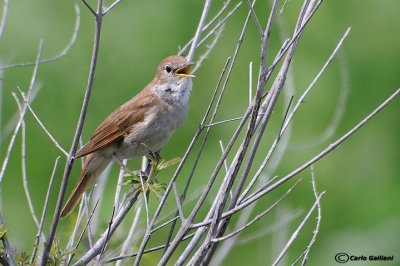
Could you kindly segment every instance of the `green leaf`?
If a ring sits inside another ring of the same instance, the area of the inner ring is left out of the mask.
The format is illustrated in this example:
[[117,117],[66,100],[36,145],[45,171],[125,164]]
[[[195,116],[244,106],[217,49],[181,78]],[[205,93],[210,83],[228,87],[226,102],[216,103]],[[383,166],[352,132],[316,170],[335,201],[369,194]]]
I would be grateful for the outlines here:
[[158,165],[157,170],[160,171],[171,166],[176,164],[180,162],[181,160],[181,158],[180,157],[176,157],[172,159],[167,161],[163,160],[162,159]]
[[0,224],[0,239],[1,239],[6,235],[8,231],[5,229],[4,224]]

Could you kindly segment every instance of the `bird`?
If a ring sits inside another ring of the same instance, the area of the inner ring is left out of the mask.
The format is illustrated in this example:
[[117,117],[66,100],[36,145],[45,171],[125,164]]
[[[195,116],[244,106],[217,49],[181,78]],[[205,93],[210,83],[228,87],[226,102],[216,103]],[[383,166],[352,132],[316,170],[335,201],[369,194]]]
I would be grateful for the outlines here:
[[175,130],[182,126],[187,117],[189,96],[191,92],[193,76],[190,72],[190,66],[193,64],[183,57],[178,55],[172,55],[163,59],[158,66],[154,79],[141,91],[135,96],[112,112],[96,129],[88,142],[75,154],[74,159],[86,156],[80,176],[65,204],[60,214],[61,218],[67,217],[75,208],[86,190],[111,162],[114,156],[121,160],[144,156],[150,153],[156,153],[166,144]]

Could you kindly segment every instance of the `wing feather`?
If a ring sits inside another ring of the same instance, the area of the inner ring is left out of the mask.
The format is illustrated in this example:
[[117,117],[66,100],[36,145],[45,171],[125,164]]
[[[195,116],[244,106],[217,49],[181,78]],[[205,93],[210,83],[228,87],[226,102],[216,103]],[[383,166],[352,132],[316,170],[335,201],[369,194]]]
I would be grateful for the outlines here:
[[154,94],[145,89],[125,104],[121,106],[108,116],[100,126],[96,129],[89,142],[85,145],[76,153],[75,158],[78,158],[89,154],[113,144],[118,144],[122,142],[125,136],[129,134],[133,126],[137,123],[144,121],[146,112],[153,106],[157,104],[158,100]]

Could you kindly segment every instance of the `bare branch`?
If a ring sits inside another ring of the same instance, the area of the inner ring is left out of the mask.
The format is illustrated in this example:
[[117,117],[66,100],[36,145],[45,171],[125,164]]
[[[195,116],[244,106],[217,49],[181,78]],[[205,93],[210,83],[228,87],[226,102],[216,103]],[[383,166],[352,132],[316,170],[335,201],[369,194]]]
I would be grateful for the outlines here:
[[[201,123],[191,141],[183,157],[169,183],[162,197],[155,213],[151,222],[148,226],[143,238],[138,254],[139,260],[143,251],[145,250],[145,247],[149,241],[152,230],[161,211],[165,204],[167,198],[172,188],[172,185],[176,180],[193,148],[203,130],[203,125],[207,119],[216,96],[219,87],[228,65],[230,61],[230,58],[228,58],[223,69],[220,77],[209,104],[206,111],[204,115]],[[165,247],[169,247],[169,240],[172,235],[173,227],[174,229],[175,222],[173,222]],[[189,185],[191,179],[191,175],[190,175],[183,193],[185,194]]]
[[103,16],[107,14],[112,9],[121,2],[121,0],[117,0],[115,1],[107,8],[105,10],[102,14]]
[[335,57],[340,48],[349,34],[350,28],[348,28],[338,43],[330,56],[316,76],[298,100],[293,109],[285,120],[277,137],[274,141],[270,148],[268,152],[257,172],[250,182],[250,183],[245,190],[242,195],[240,199],[242,199],[247,194],[258,178],[262,172],[269,161],[278,144],[281,137],[286,130],[290,124],[294,116],[304,99],[315,85],[316,83]]
[[[90,224],[97,208],[99,203],[99,200],[97,200],[94,206],[92,211],[91,211],[89,216],[88,214],[87,220],[83,229],[79,237],[75,246],[76,251],[77,250],[81,242],[86,231],[87,230],[90,228]],[[75,254],[74,252],[69,259],[68,261],[68,265],[70,265]],[[90,242],[89,245],[92,248],[91,240]],[[83,200],[82,202],[82,206],[85,204]],[[91,195],[93,193],[93,189],[92,191]],[[82,215],[83,217],[83,213],[82,211]],[[88,204],[85,205],[88,206]],[[89,201],[88,199],[87,201]],[[90,238],[88,239],[90,240]]]
[[389,97],[362,120],[350,130],[334,142],[332,143],[322,151],[311,159],[306,162],[302,165],[297,168],[290,173],[273,184],[264,190],[261,191],[241,204],[236,207],[253,203],[254,201],[270,192],[287,181],[309,167],[311,165],[318,161],[331,152],[338,146],[346,140],[356,132],[393,100],[400,94],[400,87]]
[[35,119],[54,144],[67,158],[68,154],[61,146],[44,125],[36,114],[33,110],[29,103],[29,102],[24,93],[20,90],[19,90],[24,101],[31,113]]
[[47,261],[48,255],[50,251],[60,217],[61,209],[64,199],[68,182],[69,177],[71,172],[74,160],[74,156],[76,152],[86,115],[88,105],[92,89],[97,62],[100,40],[101,27],[102,23],[102,18],[101,14],[102,10],[102,0],[98,0],[98,4],[97,11],[95,33],[90,68],[86,90],[83,102],[81,111],[73,140],[69,154],[66,163],[63,176],[59,194],[49,233],[48,240],[45,247],[40,266],[45,266]]
[[[121,168],[119,174],[116,187],[116,191],[114,201],[114,206],[117,211],[119,208],[119,200],[120,196],[121,188],[123,182],[124,172],[123,168]],[[125,158],[122,162],[122,165],[126,166],[127,161]],[[118,159],[115,155],[113,156]]]
[[[321,221],[322,217],[321,212],[321,208],[320,203],[321,202],[317,201],[317,219],[316,225],[313,231],[313,235],[311,240],[306,249],[298,258],[292,265],[294,266],[304,255],[304,257],[302,262],[302,266],[306,265],[307,259],[308,261],[308,255],[311,249],[311,248],[315,242],[318,234]],[[318,200],[318,192],[317,192],[315,180],[314,175],[314,168],[312,164],[310,168],[311,170],[311,179],[314,196],[316,200]]]
[[[259,214],[249,222],[243,226],[239,228],[233,232],[222,237],[212,239],[212,242],[217,242],[224,241],[238,234],[259,220],[264,216],[267,214],[277,206],[278,206],[278,204],[282,202],[282,201],[289,193],[293,191],[292,187],[290,190],[289,190],[285,193],[274,203],[267,209],[262,212]],[[296,182],[294,187],[300,182]],[[301,181],[301,179],[298,180]]]
[[108,224],[108,229],[106,235],[105,242],[104,240],[100,251],[99,258],[97,259],[101,260],[103,255],[105,251],[107,246],[108,246],[109,240],[111,236],[110,231],[111,233],[111,226],[113,225],[113,221],[115,213],[115,207],[113,207],[112,212],[112,214]]
[[220,37],[224,27],[224,25],[223,25],[215,32],[215,36],[211,43],[212,44],[207,45],[207,50],[201,55],[200,56],[196,63],[196,64],[192,72],[193,73],[195,73],[200,67],[202,63],[208,56],[212,50],[214,48]]
[[[127,254],[128,249],[131,243],[132,238],[135,232],[136,233],[137,233],[136,229],[137,229],[138,222],[140,217],[143,204],[143,200],[138,206],[136,209],[136,213],[128,234],[122,246],[121,251],[119,255],[121,257]],[[120,266],[121,264],[121,260],[119,260],[118,262],[117,260],[116,266]]]
[[[245,204],[241,204],[234,208],[230,210],[225,212],[221,215],[221,219],[226,218],[231,216],[237,212],[245,208],[254,202],[248,203],[250,202],[246,201]],[[192,224],[191,229],[203,227],[207,226],[212,223],[212,219],[207,219],[209,220],[203,220],[202,222],[198,223]],[[296,181],[294,185],[290,187],[286,193],[287,194],[291,193],[291,192],[298,184],[301,180],[302,179],[300,179]]]
[[283,14],[285,8],[288,2],[289,4],[290,0],[285,0],[281,7],[280,12],[280,14]]
[[[17,265],[15,259],[14,252],[13,254],[13,249],[10,244],[8,240],[8,238],[6,234],[2,236],[1,240],[3,243],[3,245],[7,253],[7,257],[9,265],[14,266],[16,266]],[[0,212],[0,225],[4,225],[3,216],[2,218],[1,210]]]
[[151,233],[153,233],[158,230],[179,219],[180,218],[179,216],[175,216],[175,217],[163,223],[158,226],[153,228]]
[[245,236],[240,238],[237,243],[237,245],[247,245],[247,244],[256,240],[260,239],[266,235],[269,234],[276,232],[280,227],[285,226],[287,227],[288,224],[296,219],[300,217],[300,215],[304,213],[303,212],[302,210],[294,210],[294,211],[286,215],[285,215],[272,224],[273,225],[263,227],[259,230],[251,233]]
[[[246,121],[252,110],[250,106],[246,111],[244,116],[233,135],[230,142],[227,147],[216,166],[214,171],[208,183],[206,189],[199,200],[188,219],[191,222],[195,215],[203,203],[208,193],[211,188],[220,169],[223,163],[231,149],[233,144],[236,140]],[[241,31],[235,50],[234,54],[233,59],[223,86],[223,90],[227,85],[229,80],[239,52],[241,46],[244,39],[244,34],[245,34],[250,17],[250,11],[247,16]],[[177,264],[179,265],[183,264],[191,252],[195,247],[205,230],[198,230],[193,238],[185,250],[178,259]],[[180,231],[175,238],[178,244],[179,237],[181,237],[184,235],[187,228],[181,227]],[[211,217],[213,213],[211,209],[207,215],[207,220]],[[253,5],[255,2],[253,0]],[[216,109],[218,106],[216,104]],[[215,204],[212,205],[215,206]]]
[[350,88],[349,74],[348,72],[346,60],[344,59],[343,50],[338,55],[338,61],[340,69],[341,86],[339,97],[336,106],[335,111],[329,124],[321,135],[313,138],[312,142],[306,143],[302,145],[294,145],[291,149],[301,149],[314,147],[321,144],[322,142],[326,141],[334,135],[337,129],[339,124],[344,116],[346,109],[346,104],[349,96]]
[[53,183],[57,168],[60,157],[61,156],[58,156],[55,161],[54,165],[50,179],[47,192],[46,195],[44,205],[42,212],[41,218],[38,231],[36,235],[36,238],[34,247],[30,261],[30,264],[33,264],[39,246],[40,238],[43,233],[43,228],[46,215],[51,191],[53,187]]
[[79,266],[83,264],[86,264],[92,260],[96,256],[100,253],[103,247],[104,246],[123,220],[136,201],[142,190],[136,190],[125,205],[118,212],[115,216],[111,225],[102,235],[96,242],[91,249],[88,250],[78,261],[73,264],[75,266]]
[[278,264],[279,262],[283,257],[286,253],[293,242],[297,237],[304,226],[305,224],[308,220],[315,209],[319,204],[319,202],[321,198],[325,193],[326,192],[321,192],[323,193],[319,194],[316,200],[316,201],[307,214],[299,225],[293,233],[285,246],[282,250],[281,252],[275,260],[272,265],[274,266]]
[[193,60],[195,51],[197,47],[197,43],[199,42],[202,32],[203,32],[202,29],[204,27],[205,23],[209,10],[210,9],[212,0],[205,0],[205,4],[203,10],[194,38],[192,42],[192,44],[187,57],[187,59],[190,63]]
[[[216,249],[216,243],[211,243],[210,239],[215,235],[222,235],[226,229],[230,218],[219,221],[227,199],[227,192],[232,186],[243,160],[245,154],[248,148],[257,124],[261,124],[259,131],[255,136],[255,140],[252,146],[249,157],[245,165],[245,169],[240,178],[228,209],[232,208],[235,206],[248,174],[259,144],[276,102],[284,83],[289,66],[298,42],[298,38],[291,47],[288,53],[269,94],[262,110],[266,112],[266,115],[262,117],[261,122],[256,118],[260,107],[261,93],[265,86],[267,79],[266,68],[263,63],[264,59],[262,58],[260,67],[259,82],[256,94],[251,107],[252,111],[249,128],[243,141],[234,158],[230,171],[225,177],[218,193],[219,197],[214,200],[216,208],[214,213],[218,213],[213,222],[209,231],[206,239],[188,264],[208,263]],[[262,57],[266,55],[268,39],[268,34],[265,34],[263,39],[262,52]],[[269,19],[272,20],[274,6]],[[306,5],[304,5],[300,13],[304,12]],[[217,228],[216,223],[219,223],[218,228],[213,231],[211,228]],[[267,23],[267,32],[271,23]],[[299,24],[302,18],[299,18]],[[212,214],[212,209],[209,213]]]
[[8,0],[4,0],[2,16],[0,23],[0,38],[1,38],[4,32],[7,19],[8,11]]
[[[14,113],[14,115],[9,120],[6,124],[2,130],[0,134],[0,143],[1,143],[5,140],[6,136],[10,135],[15,129],[20,117],[19,116],[20,114],[18,110]],[[41,88],[41,87],[36,84],[35,83],[34,89],[33,87],[29,102],[32,103],[35,99],[39,92]]]
[[254,9],[252,4],[251,4],[250,0],[246,0],[246,2],[248,6],[254,20],[256,24],[258,31],[260,35],[260,38],[263,38],[264,33],[262,29],[261,25],[257,16]]
[[177,190],[175,182],[174,182],[172,186],[173,186],[173,190],[177,206],[178,211],[180,218],[182,221],[182,222],[186,220],[184,216],[182,205],[180,199],[179,194]]
[[[24,104],[20,113],[19,119],[16,125],[7,150],[5,158],[3,161],[2,167],[0,171],[0,182],[1,184],[8,162],[16,137],[23,122],[27,107],[27,104]],[[29,102],[29,98],[30,99],[36,78],[36,75],[38,70],[39,62],[41,55],[43,44],[43,40],[41,40],[39,44],[39,48],[38,50],[37,57],[35,65],[30,82],[30,85],[28,89],[27,99]]]
[[[67,55],[67,54],[73,46],[75,44],[79,30],[80,24],[80,10],[78,5],[76,3],[75,7],[76,19],[74,28],[72,36],[69,42],[65,48],[58,54],[55,56],[51,57],[47,59],[40,60],[39,63],[40,64],[48,63],[56,61]],[[35,65],[35,62],[25,62],[27,63],[22,63],[12,64],[0,67],[0,70],[3,70],[18,67],[32,66]]]
[[[219,11],[214,17],[214,18],[209,21],[211,22],[209,22],[204,26],[202,30],[203,32],[209,28],[222,14],[226,9],[230,3],[231,1],[232,0],[227,0],[223,5],[221,9]],[[182,48],[179,48],[178,55],[182,55],[189,47],[192,43],[193,42],[193,38],[185,44]]]
[[82,1],[92,14],[96,17],[97,15],[96,11],[91,7],[89,3],[88,4],[86,0],[82,0]]
[[[28,185],[26,165],[26,129],[25,120],[23,120],[21,126],[22,135],[21,142],[21,165],[22,175],[23,187],[24,191],[27,201],[30,212],[34,222],[38,229],[39,229],[39,222],[34,209]],[[20,112],[22,111],[22,107],[15,93],[11,93],[14,98],[17,104],[19,112]],[[43,236],[42,235],[44,241],[44,234]]]
[[208,40],[210,36],[218,31],[224,26],[227,19],[232,16],[239,7],[240,6],[242,2],[237,3],[234,8],[221,20],[205,35],[206,36],[202,38],[197,45],[197,47],[200,47],[204,42]]
[[[121,256],[115,257],[105,260],[102,261],[102,263],[107,263],[119,260],[130,258],[137,256],[140,253],[138,252],[132,254]],[[149,253],[151,252],[160,250],[165,248],[165,244],[163,244],[143,251],[143,254]],[[193,238],[194,233],[188,235],[183,238],[183,241],[191,238],[192,236]]]

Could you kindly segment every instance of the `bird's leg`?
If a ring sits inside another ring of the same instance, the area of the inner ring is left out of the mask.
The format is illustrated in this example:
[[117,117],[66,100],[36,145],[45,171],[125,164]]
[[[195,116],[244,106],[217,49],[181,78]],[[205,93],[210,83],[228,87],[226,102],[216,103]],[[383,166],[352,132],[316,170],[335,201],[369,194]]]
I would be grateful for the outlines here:
[[160,150],[159,150],[155,152],[150,152],[150,156],[148,157],[147,158],[148,161],[146,170],[146,174],[149,176],[151,176],[155,171],[154,167],[156,167],[161,158],[160,154]]
[[161,150],[159,150],[154,153],[157,164],[159,162],[161,158],[160,154]]
[[117,157],[114,153],[113,156],[112,155],[114,161],[117,162],[118,165],[126,172],[131,174],[134,171],[132,171]]

